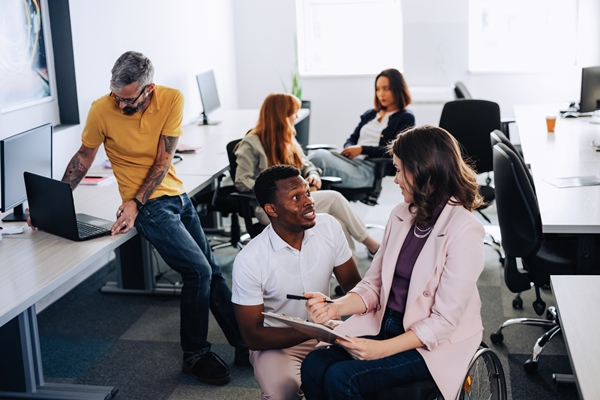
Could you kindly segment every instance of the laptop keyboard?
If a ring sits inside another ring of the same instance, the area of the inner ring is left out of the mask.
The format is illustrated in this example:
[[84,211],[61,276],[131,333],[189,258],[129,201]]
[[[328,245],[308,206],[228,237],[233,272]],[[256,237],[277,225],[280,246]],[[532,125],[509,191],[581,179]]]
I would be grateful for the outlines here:
[[82,239],[93,236],[110,232],[108,229],[101,227],[84,223],[86,222],[77,221],[78,232],[80,239]]

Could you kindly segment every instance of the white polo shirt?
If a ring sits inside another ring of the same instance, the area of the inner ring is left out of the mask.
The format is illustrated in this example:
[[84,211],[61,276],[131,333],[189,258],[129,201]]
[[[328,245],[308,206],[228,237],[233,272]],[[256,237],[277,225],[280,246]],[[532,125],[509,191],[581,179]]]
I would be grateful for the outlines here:
[[[339,222],[329,214],[317,214],[315,227],[305,231],[301,250],[296,250],[281,239],[269,224],[262,233],[253,239],[235,258],[232,275],[232,302],[241,305],[253,306],[263,304],[266,311],[308,319],[304,300],[287,300],[286,294],[300,295],[304,292],[316,291],[329,295],[330,278],[334,268],[348,261],[352,255]],[[263,325],[271,327],[289,327],[283,323],[266,317]]]

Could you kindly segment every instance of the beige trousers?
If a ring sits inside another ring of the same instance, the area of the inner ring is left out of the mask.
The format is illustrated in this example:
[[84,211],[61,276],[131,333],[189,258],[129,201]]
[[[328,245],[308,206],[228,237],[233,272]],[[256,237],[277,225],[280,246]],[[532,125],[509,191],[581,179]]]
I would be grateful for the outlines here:
[[261,390],[261,399],[266,400],[298,400],[303,398],[303,394],[300,388],[301,383],[300,372],[301,365],[306,355],[313,350],[318,342],[317,340],[311,339],[300,344],[286,349],[277,349],[257,351],[250,351],[250,361],[254,369],[254,374]]
[[314,191],[312,195],[315,201],[316,212],[329,214],[338,220],[342,226],[342,228],[348,242],[349,246],[354,254],[355,248],[352,238],[361,243],[368,237],[368,232],[364,223],[351,207],[347,199],[337,191],[330,190]]

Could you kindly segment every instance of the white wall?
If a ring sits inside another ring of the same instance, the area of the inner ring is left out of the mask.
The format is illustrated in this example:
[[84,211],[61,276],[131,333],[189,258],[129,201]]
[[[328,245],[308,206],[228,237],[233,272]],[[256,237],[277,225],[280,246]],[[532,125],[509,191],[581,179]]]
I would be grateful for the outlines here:
[[[60,179],[69,161],[81,144],[80,137],[91,102],[110,91],[109,87],[110,71],[116,59],[125,51],[134,50],[142,52],[152,60],[155,68],[155,82],[160,85],[175,87],[183,92],[185,99],[184,124],[198,117],[202,109],[196,82],[195,75],[209,69],[214,69],[221,102],[225,108],[237,108],[237,93],[231,1],[197,0],[152,0],[105,0],[101,1],[71,0],[70,6],[78,99],[81,124],[56,131],[54,135],[54,177]],[[37,304],[39,311],[99,268],[108,261],[106,257]],[[104,152],[99,152],[95,163],[104,161]]]
[[[513,116],[512,105],[521,103],[578,101],[580,88],[580,68],[574,68],[557,73],[523,74],[473,74],[468,72],[468,0],[403,0],[404,42],[404,75],[413,92],[415,103],[410,107],[416,114],[417,123],[437,124],[442,104],[426,104],[423,92],[428,87],[449,88],[456,81],[463,81],[475,97],[499,102],[503,116]],[[258,108],[267,94],[283,90],[273,66],[289,76],[294,60],[295,0],[233,0],[239,104],[241,108]],[[341,145],[357,124],[359,115],[372,105],[374,76],[339,78],[333,77],[303,78],[303,97],[312,101],[310,142],[328,142]],[[580,49],[579,66],[600,65],[600,3],[596,0],[580,0],[580,32],[574,44]],[[560,48],[556,55],[560,58]]]
[[[174,87],[182,91],[185,98],[184,123],[197,118],[202,110],[195,75],[209,69],[214,69],[222,107],[237,108],[237,94],[231,1],[197,0],[193,1],[179,0],[162,1],[134,0],[125,1],[109,0],[94,2],[83,0],[70,0],[70,7],[78,98],[81,125],[60,131],[55,136],[55,153],[54,176],[61,178],[68,162],[80,144],[80,136],[91,102],[109,92],[110,71],[116,59],[125,51],[134,50],[142,52],[152,60],[155,68],[155,82],[160,85]],[[103,154],[99,154],[97,161],[101,161]]]

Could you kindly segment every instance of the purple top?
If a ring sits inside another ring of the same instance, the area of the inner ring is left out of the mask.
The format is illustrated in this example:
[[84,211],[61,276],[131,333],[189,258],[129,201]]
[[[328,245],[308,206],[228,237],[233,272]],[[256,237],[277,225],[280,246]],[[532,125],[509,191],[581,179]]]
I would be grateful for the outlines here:
[[438,218],[447,202],[445,201],[440,204],[433,212],[432,219],[422,227],[417,227],[414,223],[407,235],[399,254],[397,261],[387,306],[392,309],[401,313],[405,312],[408,290],[413,269],[417,259],[431,232]]

